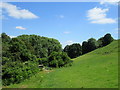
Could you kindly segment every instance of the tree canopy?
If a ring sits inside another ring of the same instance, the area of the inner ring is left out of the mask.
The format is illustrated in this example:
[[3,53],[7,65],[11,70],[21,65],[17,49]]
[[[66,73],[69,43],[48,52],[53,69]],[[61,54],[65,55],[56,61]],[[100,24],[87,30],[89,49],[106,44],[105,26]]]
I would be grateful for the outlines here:
[[105,46],[109,44],[114,40],[112,36],[110,35],[112,34],[107,33],[109,34],[106,34],[103,38],[103,46]]
[[66,45],[63,51],[67,53],[70,58],[74,58],[80,56],[82,54],[84,54],[92,51],[98,48],[105,46],[109,44],[114,40],[112,36],[110,35],[112,34],[107,33],[109,34],[107,34],[103,37],[102,37],[97,40],[95,38],[91,38],[86,41],[83,41],[82,44],[82,48],[81,45],[77,44],[73,43],[75,44],[70,45]]
[[75,43],[71,45],[67,45],[64,49],[63,51],[67,53],[70,58],[74,58],[79,56],[82,55],[82,47],[79,43]]

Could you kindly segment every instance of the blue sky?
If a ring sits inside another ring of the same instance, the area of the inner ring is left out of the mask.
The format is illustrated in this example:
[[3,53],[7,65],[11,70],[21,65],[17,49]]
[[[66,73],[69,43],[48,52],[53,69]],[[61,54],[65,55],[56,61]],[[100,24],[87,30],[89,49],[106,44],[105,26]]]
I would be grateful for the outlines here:
[[24,34],[34,34],[47,37],[54,38],[60,41],[60,42],[63,46],[63,47],[68,44],[77,43],[82,43],[83,41],[88,39],[92,37],[97,39],[103,36],[107,33],[111,33],[114,38],[117,39],[118,37],[118,25],[117,21],[118,17],[118,7],[117,5],[107,4],[101,4],[98,2],[75,2],[77,3],[70,2],[72,3],[66,2],[67,3],[63,2],[45,2],[47,3],[39,2],[19,2],[13,3],[4,3],[2,7],[2,32],[4,32],[11,36],[12,37]]

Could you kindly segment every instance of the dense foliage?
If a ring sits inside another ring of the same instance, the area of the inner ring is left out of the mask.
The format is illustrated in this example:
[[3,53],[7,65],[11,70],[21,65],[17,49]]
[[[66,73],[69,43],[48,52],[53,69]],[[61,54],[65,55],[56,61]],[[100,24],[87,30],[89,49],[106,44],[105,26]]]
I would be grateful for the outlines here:
[[67,53],[63,52],[52,52],[48,58],[39,58],[39,60],[38,58],[39,64],[43,64],[44,66],[53,67],[60,67],[67,66],[71,66],[72,62],[68,56]]
[[101,47],[105,46],[109,44],[114,40],[112,36],[110,35],[112,34],[107,33],[109,34],[107,34],[103,37],[99,38],[97,42],[98,42],[99,46],[100,47]]
[[103,46],[105,46],[109,44],[114,40],[112,36],[110,35],[112,34],[106,34],[103,38]]
[[98,48],[103,47],[103,37],[99,38],[97,41],[99,46],[98,47]]
[[71,65],[71,60],[70,59],[65,52],[52,52],[48,58],[48,65],[54,67],[60,67],[68,65],[66,64]]
[[22,41],[23,41],[29,52],[30,52],[36,56],[38,58],[48,57],[50,54],[51,53],[54,51],[58,52],[61,51],[62,51],[62,49],[61,45],[58,40],[52,38],[42,37],[35,35],[20,35],[22,36],[18,36],[17,38]]
[[[4,33],[1,34],[2,42],[2,72],[3,85],[8,85],[14,83],[18,83],[28,78],[33,75],[39,71],[38,65],[40,64],[44,64],[45,66],[54,67],[59,67],[64,66],[70,62],[70,58],[66,54],[62,52],[62,48],[61,45],[58,40],[51,38],[43,37],[36,35],[22,35],[15,38],[11,38],[7,35]],[[54,59],[50,59],[53,57],[54,54]],[[42,60],[41,63],[38,61]],[[54,63],[55,65],[55,66],[53,65]],[[51,53],[54,52],[56,53]]]
[[67,53],[70,58],[74,58],[79,56],[82,55],[82,46],[80,44],[76,43],[75,44],[69,45],[66,46],[63,51]]
[[86,41],[85,40],[82,44],[82,54],[84,54],[88,52],[88,42]]
[[[28,78],[38,72],[39,70],[38,65],[37,67],[38,64],[34,62],[30,61],[22,63],[23,62],[17,61],[12,62],[14,61],[9,61],[3,65],[2,68],[2,75],[3,85],[7,85],[11,84],[18,83],[26,79],[27,78]],[[3,60],[5,60],[4,57]]]
[[89,39],[87,40],[89,41],[84,41],[82,44],[82,54],[84,54],[88,52],[92,51],[98,48],[98,46],[99,46],[97,41],[95,40],[97,39],[91,38]]
[[63,51],[66,52],[67,52],[67,53],[70,58],[74,58],[86,53],[90,52],[98,48],[105,46],[109,44],[114,40],[112,36],[110,35],[112,34],[107,33],[109,34],[107,34],[103,37],[102,37],[97,40],[93,38],[88,39],[87,41],[83,41],[82,46],[81,48],[80,44],[78,44],[66,45]]

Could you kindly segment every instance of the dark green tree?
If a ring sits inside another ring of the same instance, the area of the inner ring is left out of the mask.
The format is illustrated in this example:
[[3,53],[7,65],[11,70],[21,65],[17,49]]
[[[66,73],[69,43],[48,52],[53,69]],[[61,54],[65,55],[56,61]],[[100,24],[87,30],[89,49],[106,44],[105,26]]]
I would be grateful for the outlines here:
[[112,36],[110,35],[112,34],[107,33],[109,34],[106,34],[103,38],[103,46],[105,46],[109,44],[114,40]]
[[102,37],[97,40],[98,44],[98,48],[103,47],[103,37]]
[[10,55],[9,49],[10,45],[11,44],[9,44],[11,40],[9,36],[5,33],[3,33],[2,32],[1,37],[2,43],[1,41],[2,47],[2,57],[6,57]]
[[88,42],[86,41],[85,40],[82,44],[82,54],[84,54],[88,52]]
[[64,49],[63,50],[64,52],[68,52],[69,50],[69,45],[66,45]]
[[10,42],[10,37],[5,33],[3,33],[1,34],[2,42],[6,43]]
[[70,58],[74,58],[79,56],[82,55],[82,48],[80,44],[76,43],[75,43],[71,45],[67,45],[64,49],[63,51],[67,53]]
[[82,44],[82,54],[84,54],[94,50],[98,48],[98,46],[99,46],[97,41],[95,40],[97,39],[91,38],[89,39],[87,40],[89,41],[84,41]]
[[98,48],[98,44],[96,40],[97,39],[91,38],[89,39],[88,40],[88,47],[87,45],[88,49],[88,52],[92,51]]

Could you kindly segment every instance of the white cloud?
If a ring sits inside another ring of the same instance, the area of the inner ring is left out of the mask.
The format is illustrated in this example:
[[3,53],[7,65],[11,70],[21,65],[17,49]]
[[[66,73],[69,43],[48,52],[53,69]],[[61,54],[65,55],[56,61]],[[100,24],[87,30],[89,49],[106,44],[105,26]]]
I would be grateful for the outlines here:
[[71,32],[66,31],[62,33],[66,34],[69,34]]
[[9,3],[0,3],[0,9],[4,9],[8,14],[8,16],[10,16],[14,18],[21,19],[19,18],[25,19],[29,19],[38,18],[38,16],[37,16],[28,10],[24,9],[21,9],[18,7]]
[[106,16],[108,15],[105,13],[109,11],[109,9],[103,9],[95,7],[95,8],[88,10],[87,14],[88,20],[91,20],[91,23],[101,24],[105,24],[116,23],[116,20],[111,18],[107,18]]
[[16,29],[25,30],[27,29],[21,26],[16,26]]
[[107,4],[118,5],[118,3],[120,0],[101,0],[100,3],[101,4]]

